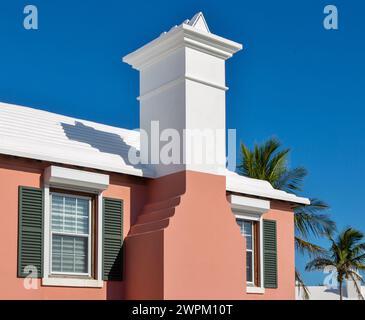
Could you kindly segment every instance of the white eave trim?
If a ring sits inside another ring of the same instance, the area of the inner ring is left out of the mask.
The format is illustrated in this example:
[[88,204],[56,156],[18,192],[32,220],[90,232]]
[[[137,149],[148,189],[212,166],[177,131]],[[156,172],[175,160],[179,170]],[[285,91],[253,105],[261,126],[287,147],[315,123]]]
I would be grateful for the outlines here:
[[309,205],[311,201],[307,198],[301,197],[279,190],[273,188],[267,181],[263,181],[240,176],[237,174],[231,172],[226,175],[226,190],[232,192],[264,198],[271,199],[300,204]]
[[92,191],[100,192],[107,189],[109,185],[109,175],[79,170],[61,167],[51,165],[53,166],[46,167],[44,175],[45,183],[52,186],[66,187],[79,188]]
[[0,154],[24,158],[57,163],[62,164],[78,166],[94,169],[124,174],[140,177],[153,178],[154,176],[152,169],[146,170],[142,169],[138,169],[128,166],[122,166],[124,165],[116,166],[102,165],[96,164],[92,161],[88,162],[70,159],[71,158],[45,155],[38,153],[29,152],[16,150],[15,148],[6,148],[0,147]]
[[267,212],[270,208],[270,201],[261,199],[245,197],[246,196],[231,195],[229,197],[228,195],[228,200],[231,204],[232,209],[236,212],[234,213],[239,215],[239,212],[244,212],[245,214],[262,215],[262,214]]

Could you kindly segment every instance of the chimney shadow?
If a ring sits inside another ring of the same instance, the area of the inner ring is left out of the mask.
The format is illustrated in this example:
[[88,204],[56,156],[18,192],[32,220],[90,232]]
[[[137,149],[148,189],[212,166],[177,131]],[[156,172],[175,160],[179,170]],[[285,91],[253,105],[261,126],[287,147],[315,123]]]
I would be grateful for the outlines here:
[[117,134],[95,129],[95,128],[86,125],[81,122],[76,121],[74,125],[65,123],[60,123],[63,129],[65,134],[69,140],[71,140],[89,144],[92,147],[98,150],[103,153],[113,154],[121,157],[126,165],[142,171],[144,173],[146,173],[146,168],[144,165],[131,163],[128,158],[128,153],[130,149],[139,157],[141,152],[134,147],[126,143],[121,136]]

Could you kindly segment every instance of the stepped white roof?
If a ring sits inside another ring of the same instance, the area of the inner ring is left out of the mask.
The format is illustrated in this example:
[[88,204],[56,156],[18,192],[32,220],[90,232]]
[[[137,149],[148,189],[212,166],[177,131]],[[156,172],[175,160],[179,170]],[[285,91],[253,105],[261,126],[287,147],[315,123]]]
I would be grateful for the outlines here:
[[[140,147],[140,135],[138,131],[124,129],[78,119],[57,114],[32,108],[8,104],[0,102],[0,154],[10,155],[84,167],[144,177],[153,178],[154,173],[151,167],[144,165],[134,165],[128,162],[128,152],[132,148],[138,151]],[[227,170],[227,190],[244,194],[304,204],[309,204],[309,200],[273,188],[268,182],[244,177]]]

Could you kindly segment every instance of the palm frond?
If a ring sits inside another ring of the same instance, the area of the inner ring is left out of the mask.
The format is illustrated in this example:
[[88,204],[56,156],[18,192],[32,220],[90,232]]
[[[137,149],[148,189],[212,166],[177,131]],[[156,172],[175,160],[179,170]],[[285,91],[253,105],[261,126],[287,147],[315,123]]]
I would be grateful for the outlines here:
[[295,276],[296,282],[298,286],[298,289],[303,291],[303,297],[306,301],[307,300],[310,298],[310,293],[301,276],[301,275],[298,270],[295,270]]
[[298,252],[299,252],[302,254],[307,254],[310,256],[317,256],[315,255],[323,254],[326,250],[320,246],[314,244],[308,241],[306,241],[296,236],[295,239],[295,246]]
[[304,179],[307,174],[307,170],[303,167],[298,167],[293,169],[289,170],[288,169],[282,172],[281,175],[277,181],[273,184],[274,188],[282,190],[287,192],[291,192],[294,193],[302,190]]
[[297,206],[294,210],[295,215],[294,217],[295,221],[296,233],[307,239],[310,235],[317,237],[323,236],[325,234],[332,234],[336,229],[336,224],[327,214],[319,213],[329,208],[329,206],[323,201],[312,197],[310,205],[302,206]]
[[362,295],[361,288],[358,283],[358,281],[362,282],[363,280],[361,276],[357,273],[352,270],[349,272],[349,276],[353,282],[355,286],[356,291],[360,300],[364,300],[364,296]]
[[306,271],[311,271],[322,270],[327,267],[330,266],[337,266],[327,257],[316,257],[308,263],[307,264],[305,268]]

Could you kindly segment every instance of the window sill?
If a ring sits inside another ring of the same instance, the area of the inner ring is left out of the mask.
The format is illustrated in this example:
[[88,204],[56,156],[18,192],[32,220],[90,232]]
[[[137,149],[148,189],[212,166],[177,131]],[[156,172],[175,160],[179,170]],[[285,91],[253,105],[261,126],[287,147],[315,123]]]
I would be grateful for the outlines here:
[[103,280],[88,279],[70,278],[58,278],[60,277],[51,278],[47,277],[42,279],[42,285],[44,286],[48,286],[69,287],[81,287],[98,288],[102,288],[103,286]]
[[249,287],[249,285],[246,289],[246,293],[253,294],[264,294],[265,292],[265,288],[261,287]]

